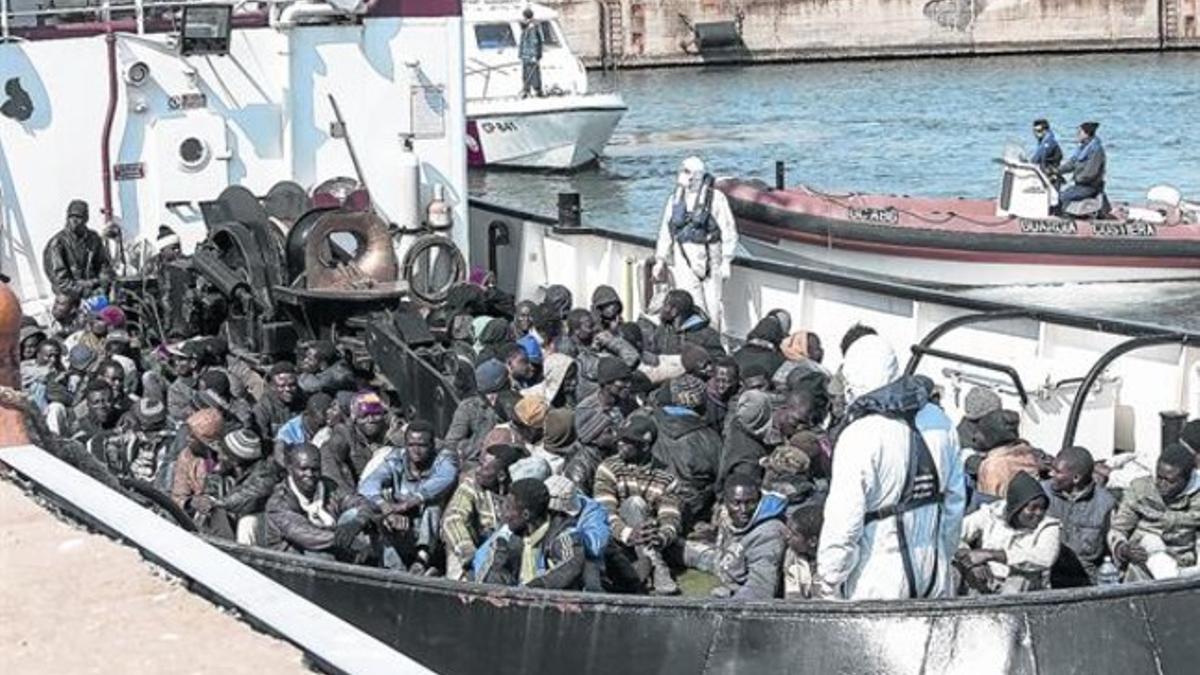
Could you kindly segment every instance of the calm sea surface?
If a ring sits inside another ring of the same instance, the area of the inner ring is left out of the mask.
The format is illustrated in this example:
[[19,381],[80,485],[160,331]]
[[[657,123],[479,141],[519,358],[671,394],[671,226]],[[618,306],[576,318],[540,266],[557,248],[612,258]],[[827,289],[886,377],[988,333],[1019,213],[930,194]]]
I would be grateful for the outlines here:
[[1008,142],[1031,146],[1030,122],[1037,117],[1049,118],[1068,154],[1074,146],[1074,127],[1082,120],[1097,120],[1108,154],[1109,195],[1119,199],[1140,199],[1151,184],[1172,183],[1192,199],[1200,199],[1200,53],[1003,57],[669,69],[625,72],[605,78],[593,73],[593,87],[620,89],[629,107],[600,165],[573,175],[545,175],[489,170],[471,173],[471,195],[551,216],[558,192],[580,192],[586,221],[642,233],[653,232],[679,162],[690,154],[702,156],[715,174],[758,178],[774,183],[774,160],[787,161],[789,184],[800,182],[827,189],[947,196],[993,197],[1000,181],[996,159]]

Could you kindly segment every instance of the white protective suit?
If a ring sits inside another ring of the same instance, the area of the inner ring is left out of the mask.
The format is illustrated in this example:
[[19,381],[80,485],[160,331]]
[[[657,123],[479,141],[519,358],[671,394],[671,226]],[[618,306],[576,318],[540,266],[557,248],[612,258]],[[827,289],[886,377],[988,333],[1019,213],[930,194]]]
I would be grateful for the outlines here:
[[[865,524],[865,514],[898,503],[906,480],[909,457],[910,430],[904,422],[873,414],[855,421],[843,430],[834,449],[831,479],[817,559],[818,573],[827,595],[849,599],[908,599],[908,585],[898,544],[896,517],[886,517]],[[950,563],[959,544],[965,501],[965,486],[962,460],[955,427],[939,407],[927,403],[917,414],[916,423],[936,464],[944,499],[939,523],[936,505],[926,505],[903,514],[919,594],[935,576],[930,597],[952,597],[954,592]],[[861,338],[849,348],[842,366],[849,402],[899,378],[899,368],[894,351],[881,337],[873,335]]]
[[704,162],[696,157],[689,157],[681,164],[675,188],[664,209],[657,242],[655,274],[659,273],[663,265],[671,266],[676,288],[689,292],[697,306],[703,309],[709,318],[711,326],[720,333],[722,326],[722,287],[724,279],[730,275],[730,268],[738,243],[737,227],[725,195],[716,189],[712,190],[711,215],[720,230],[721,241],[708,244],[677,242],[670,224],[676,206],[682,202],[689,213],[696,209],[705,172]]

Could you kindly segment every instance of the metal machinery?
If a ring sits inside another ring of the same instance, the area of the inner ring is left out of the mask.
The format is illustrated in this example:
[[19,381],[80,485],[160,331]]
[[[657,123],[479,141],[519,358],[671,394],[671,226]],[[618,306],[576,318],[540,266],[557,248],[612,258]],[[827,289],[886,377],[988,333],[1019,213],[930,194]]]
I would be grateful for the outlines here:
[[333,179],[318,186],[311,195],[294,182],[280,182],[261,199],[239,185],[226,188],[217,199],[200,204],[209,233],[192,258],[195,271],[226,302],[227,318],[221,328],[233,352],[260,367],[281,356],[291,357],[303,342],[320,339],[332,341],[369,380],[381,376],[395,390],[406,415],[421,415],[445,430],[459,394],[444,373],[453,366],[419,314],[444,299],[447,288],[465,278],[464,258],[449,238],[429,232],[417,236],[401,264],[395,250],[394,237],[418,234],[389,224],[372,208],[369,195],[353,179]]

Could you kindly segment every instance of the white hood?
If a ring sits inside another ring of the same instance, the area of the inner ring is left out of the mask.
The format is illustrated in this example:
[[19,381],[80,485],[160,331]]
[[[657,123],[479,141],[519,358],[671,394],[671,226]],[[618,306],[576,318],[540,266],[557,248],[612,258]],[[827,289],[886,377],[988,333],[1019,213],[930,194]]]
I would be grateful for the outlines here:
[[855,341],[846,354],[842,366],[842,372],[845,383],[847,403],[896,380],[900,374],[897,357],[890,344],[878,335],[867,335]]

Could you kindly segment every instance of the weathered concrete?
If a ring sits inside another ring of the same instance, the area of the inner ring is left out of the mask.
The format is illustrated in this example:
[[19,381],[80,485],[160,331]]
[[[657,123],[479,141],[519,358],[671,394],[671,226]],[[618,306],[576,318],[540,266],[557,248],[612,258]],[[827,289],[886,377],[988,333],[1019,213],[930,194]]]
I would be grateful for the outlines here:
[[[610,50],[619,66],[638,66],[698,63],[1002,53],[1155,49],[1200,47],[1200,0],[745,0],[666,0],[654,3],[637,0],[543,0],[558,10],[572,47],[591,65],[600,63],[602,55]],[[693,30],[697,23],[732,21],[740,32],[741,44],[699,52]],[[606,29],[613,26],[612,45],[606,45]]]

